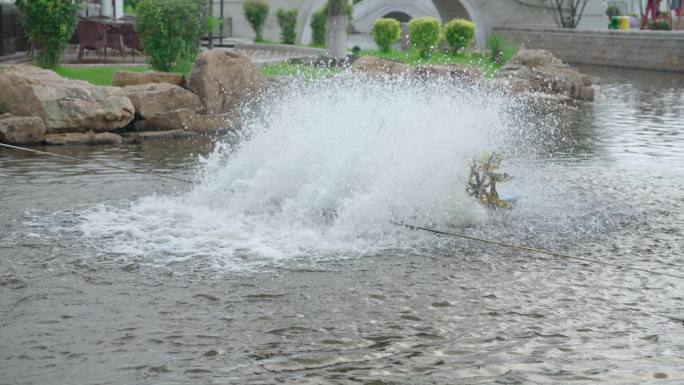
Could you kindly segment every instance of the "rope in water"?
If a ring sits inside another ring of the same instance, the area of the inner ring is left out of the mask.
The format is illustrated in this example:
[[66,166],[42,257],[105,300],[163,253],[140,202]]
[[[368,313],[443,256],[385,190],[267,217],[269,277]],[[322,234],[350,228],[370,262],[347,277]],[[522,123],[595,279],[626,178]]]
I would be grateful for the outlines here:
[[[582,262],[610,266],[626,270],[637,271],[655,275],[666,276],[675,278],[684,279],[684,275],[680,275],[669,273],[633,267],[582,257],[541,249],[518,245],[510,243],[485,239],[477,237],[437,230],[425,227],[396,222],[391,222],[392,224],[414,230],[418,230],[449,237],[460,238],[473,241],[500,246],[521,251],[543,254],[555,257]],[[524,255],[525,257],[539,259],[533,256]]]
[[[527,252],[543,254],[559,258],[582,262],[609,266],[621,269],[642,272],[655,275],[666,276],[675,278],[684,279],[684,275],[680,275],[627,266],[593,259],[575,256],[547,250],[523,246],[505,242],[485,239],[467,235],[447,232],[429,228],[392,221],[391,224],[411,229],[423,231],[439,235],[475,241]],[[139,174],[191,184],[195,183],[194,181],[167,175],[159,174],[126,168],[118,166],[114,166],[100,161],[90,160],[22,147],[0,143],[0,147],[3,147],[56,157],[73,161],[96,164],[105,167],[124,171]],[[524,255],[530,259],[536,257]]]
[[125,171],[127,172],[151,176],[158,178],[167,179],[190,184],[194,184],[194,181],[189,180],[168,175],[159,174],[117,166],[94,160],[89,160],[65,155],[31,149],[8,144],[0,143],[0,147],[4,147],[28,152],[60,158],[83,163],[89,163],[96,164],[103,167]]

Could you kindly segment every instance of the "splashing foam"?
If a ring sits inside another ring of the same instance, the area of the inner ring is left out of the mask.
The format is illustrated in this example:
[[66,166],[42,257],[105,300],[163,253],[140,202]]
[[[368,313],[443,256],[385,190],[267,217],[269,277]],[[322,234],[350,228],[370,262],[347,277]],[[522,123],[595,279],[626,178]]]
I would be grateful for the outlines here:
[[125,208],[101,206],[88,213],[81,227],[87,237],[94,238],[109,251],[131,256],[161,256],[174,260],[208,256],[220,265],[234,268],[301,256],[316,258],[342,257],[427,247],[435,238],[397,228],[391,221],[431,224],[438,226],[475,223],[482,217],[483,209],[465,193],[468,165],[475,154],[497,147],[507,127],[507,102],[503,97],[474,88],[462,88],[442,82],[417,83],[407,80],[375,82],[344,75],[329,80],[293,86],[286,92],[270,96],[251,118],[245,118],[242,131],[236,137],[219,144],[213,154],[203,159],[199,173],[200,183],[191,191],[179,196],[145,198]]

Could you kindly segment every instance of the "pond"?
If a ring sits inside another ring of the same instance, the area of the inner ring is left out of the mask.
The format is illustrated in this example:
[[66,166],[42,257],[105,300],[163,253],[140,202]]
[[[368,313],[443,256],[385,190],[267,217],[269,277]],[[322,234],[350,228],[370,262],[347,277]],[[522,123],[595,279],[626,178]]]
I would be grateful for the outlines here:
[[[0,383],[22,384],[253,383],[367,384],[402,383],[634,383],[683,383],[684,325],[667,317],[684,313],[684,280],[586,263],[575,263],[493,246],[417,233],[388,223],[394,219],[636,267],[684,275],[684,79],[683,75],[584,67],[580,70],[602,78],[600,96],[557,129],[552,118],[544,121],[545,139],[507,152],[505,142],[521,133],[500,99],[471,90],[380,88],[356,83],[295,92],[246,124],[247,135],[214,141],[161,143],[104,148],[51,147],[48,151],[199,181],[196,186],[1,148],[0,152]],[[508,155],[503,168],[515,178],[501,189],[518,198],[513,210],[492,212],[482,209],[462,192],[469,156],[499,144]]]

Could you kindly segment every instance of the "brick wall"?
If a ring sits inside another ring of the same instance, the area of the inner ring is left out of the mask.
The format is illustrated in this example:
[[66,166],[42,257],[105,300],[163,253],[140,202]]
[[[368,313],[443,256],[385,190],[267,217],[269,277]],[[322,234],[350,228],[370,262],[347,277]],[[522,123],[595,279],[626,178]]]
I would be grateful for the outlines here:
[[502,36],[516,41],[527,48],[546,49],[564,61],[572,63],[613,66],[617,67],[684,72],[684,31],[651,31],[629,30],[622,31],[596,30],[571,30],[552,28],[543,29],[502,27],[494,28],[494,32]]

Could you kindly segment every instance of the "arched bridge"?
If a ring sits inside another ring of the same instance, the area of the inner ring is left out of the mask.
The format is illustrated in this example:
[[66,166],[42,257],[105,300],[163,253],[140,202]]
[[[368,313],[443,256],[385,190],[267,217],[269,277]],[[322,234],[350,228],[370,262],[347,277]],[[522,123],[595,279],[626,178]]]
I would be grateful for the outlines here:
[[[384,17],[393,17],[402,21],[421,16],[432,16],[446,22],[455,18],[464,18],[472,21],[477,25],[476,36],[477,46],[485,47],[486,38],[492,28],[513,25],[553,25],[553,21],[547,8],[540,5],[539,1],[529,0],[363,0],[354,7],[353,27],[357,32],[369,33],[375,20]],[[327,0],[313,0],[310,6],[300,34],[302,43],[308,43],[311,39],[311,32],[309,26],[312,14],[323,6]]]

